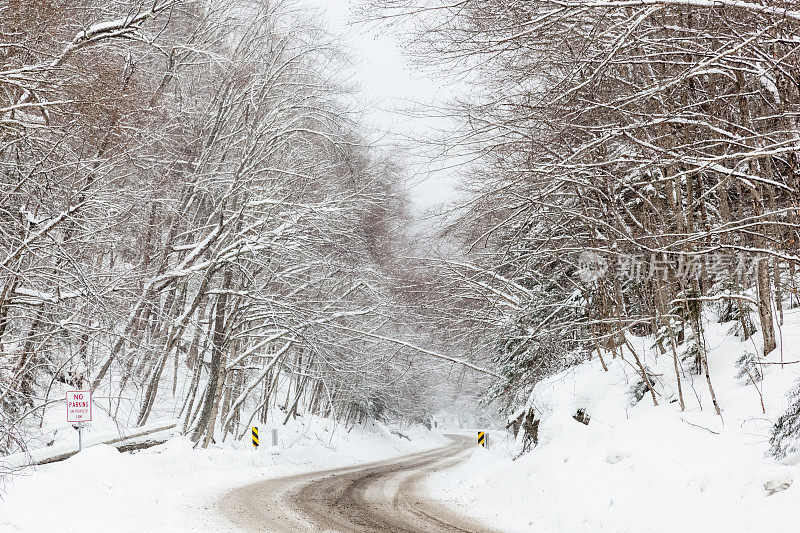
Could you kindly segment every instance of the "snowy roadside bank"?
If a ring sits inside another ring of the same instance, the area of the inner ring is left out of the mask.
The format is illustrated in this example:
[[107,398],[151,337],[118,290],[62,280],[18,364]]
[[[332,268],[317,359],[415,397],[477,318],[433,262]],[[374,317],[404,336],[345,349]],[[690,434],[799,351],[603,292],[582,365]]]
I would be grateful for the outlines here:
[[[657,355],[650,339],[629,337],[655,379],[659,406],[654,406],[649,394],[636,397],[633,392],[640,378],[632,364],[606,355],[609,372],[604,372],[598,359],[576,365],[537,384],[529,402],[540,420],[538,445],[514,461],[521,447],[509,437],[488,450],[476,450],[468,461],[428,478],[427,488],[433,496],[505,531],[570,532],[793,532],[800,531],[800,513],[796,512],[800,495],[800,458],[796,452],[779,462],[767,454],[773,423],[788,407],[789,395],[800,376],[799,365],[779,366],[781,354],[786,362],[800,360],[800,311],[791,310],[782,329],[782,345],[758,364],[765,377],[755,384],[741,375],[738,360],[744,352],[760,345],[759,339],[743,342],[728,334],[731,324],[720,324],[709,314],[705,323],[711,374],[723,417],[716,416],[704,377],[685,372],[681,375],[686,408],[682,413],[677,400],[677,386],[671,355]],[[590,419],[587,426],[572,418],[582,409]],[[767,414],[762,413],[761,394]]]
[[[31,469],[8,480],[0,507],[0,531],[46,532],[97,531],[119,532],[228,531],[232,527],[217,512],[217,498],[228,490],[263,479],[386,459],[443,445],[449,440],[420,426],[400,429],[404,436],[399,436],[383,425],[356,426],[349,433],[340,428],[331,439],[328,421],[318,420],[308,426],[298,425],[281,429],[282,448],[277,450],[265,445],[255,451],[242,442],[196,451],[187,438],[176,438],[163,445],[133,454],[121,454],[114,448],[104,445],[94,446],[63,462]],[[270,439],[266,434],[261,443]]]

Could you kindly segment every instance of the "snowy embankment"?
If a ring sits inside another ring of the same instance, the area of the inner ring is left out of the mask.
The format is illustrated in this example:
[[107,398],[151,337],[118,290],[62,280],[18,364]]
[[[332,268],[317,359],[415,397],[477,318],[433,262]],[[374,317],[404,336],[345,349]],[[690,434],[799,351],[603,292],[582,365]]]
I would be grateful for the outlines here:
[[0,501],[0,531],[48,532],[95,531],[131,532],[226,531],[232,528],[217,512],[217,499],[228,490],[264,479],[385,459],[447,444],[447,439],[420,426],[401,429],[402,437],[379,423],[355,427],[348,432],[324,420],[317,419],[306,425],[298,421],[279,428],[280,447],[271,448],[271,433],[262,427],[261,446],[257,451],[244,441],[194,450],[190,441],[184,437],[172,439],[165,444],[133,454],[123,454],[108,445],[94,446],[63,462],[24,470],[7,480]]
[[[795,453],[778,463],[767,454],[772,426],[789,404],[787,393],[797,386],[800,364],[762,364],[800,360],[800,308],[786,311],[781,346],[758,364],[765,377],[757,386],[738,375],[737,359],[746,351],[760,353],[760,337],[743,342],[729,333],[732,323],[720,324],[709,313],[704,321],[711,378],[723,416],[716,415],[704,376],[683,372],[682,380],[686,409],[681,413],[671,353],[657,355],[652,339],[628,337],[656,379],[659,406],[654,406],[648,392],[638,403],[630,390],[641,380],[631,362],[605,355],[609,371],[604,372],[597,357],[553,376],[535,386],[530,402],[540,420],[538,446],[515,460],[521,445],[508,439],[487,450],[476,450],[468,461],[428,479],[431,494],[505,531],[568,532],[718,532],[800,532],[800,457]],[[572,417],[582,408],[591,419],[587,426]],[[759,391],[763,396],[765,414],[762,409]]]

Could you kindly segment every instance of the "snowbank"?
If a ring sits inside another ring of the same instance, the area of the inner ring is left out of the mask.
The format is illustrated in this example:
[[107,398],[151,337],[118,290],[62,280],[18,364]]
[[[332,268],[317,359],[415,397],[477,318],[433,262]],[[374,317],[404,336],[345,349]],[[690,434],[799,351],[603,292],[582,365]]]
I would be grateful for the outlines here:
[[121,532],[222,531],[230,530],[231,526],[217,514],[216,503],[219,496],[230,489],[263,479],[378,460],[445,444],[447,439],[422,427],[405,427],[400,430],[406,438],[397,435],[381,424],[357,426],[348,432],[323,420],[316,420],[309,424],[295,423],[279,429],[281,447],[264,446],[272,438],[266,428],[262,428],[262,445],[256,452],[244,441],[196,451],[187,438],[176,438],[163,445],[133,454],[122,454],[109,445],[96,445],[63,462],[28,470],[10,480],[5,487],[6,494],[0,504],[0,531],[48,532],[107,531]]
[[[487,450],[476,450],[467,462],[429,478],[428,485],[431,493],[503,530],[549,532],[711,532],[800,532],[800,465],[796,455],[779,464],[766,455],[770,431],[775,419],[784,412],[788,403],[786,394],[800,375],[800,365],[762,365],[765,379],[757,386],[737,376],[736,361],[745,349],[753,353],[760,344],[758,337],[744,342],[729,334],[730,324],[718,324],[710,314],[705,324],[712,382],[722,410],[722,418],[715,413],[704,377],[683,373],[683,385],[686,410],[681,412],[677,399],[677,386],[671,354],[659,355],[652,349],[653,339],[631,339],[648,368],[656,375],[659,406],[654,406],[648,394],[637,403],[630,390],[640,379],[631,362],[605,357],[610,370],[604,373],[597,359],[566,370],[538,384],[530,398],[540,421],[538,447],[514,461],[519,445],[508,440]],[[787,311],[781,332],[783,344],[763,362],[800,361],[800,309]],[[572,419],[580,408],[592,418],[587,426]],[[763,396],[766,414],[762,413],[759,389]]]

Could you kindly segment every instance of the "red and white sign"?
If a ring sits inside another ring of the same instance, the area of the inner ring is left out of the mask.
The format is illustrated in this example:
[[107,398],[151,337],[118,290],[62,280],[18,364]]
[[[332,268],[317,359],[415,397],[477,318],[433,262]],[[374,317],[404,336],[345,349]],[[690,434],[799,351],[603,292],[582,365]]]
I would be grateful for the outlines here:
[[66,396],[67,418],[67,422],[86,422],[92,420],[91,401],[91,391],[85,390],[83,391],[67,391]]

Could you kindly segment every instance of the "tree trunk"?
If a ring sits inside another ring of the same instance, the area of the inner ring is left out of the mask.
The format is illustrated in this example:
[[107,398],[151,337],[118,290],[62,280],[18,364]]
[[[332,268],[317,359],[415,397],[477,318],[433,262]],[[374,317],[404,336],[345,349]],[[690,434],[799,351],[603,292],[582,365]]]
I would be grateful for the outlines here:
[[206,434],[202,446],[207,447],[213,437],[217,414],[219,398],[224,380],[224,368],[223,357],[226,339],[225,324],[227,301],[227,290],[230,285],[232,277],[232,270],[228,267],[225,271],[221,291],[217,298],[212,350],[212,357],[209,372],[209,379],[202,407],[192,439],[195,443],[199,443],[204,434]]

